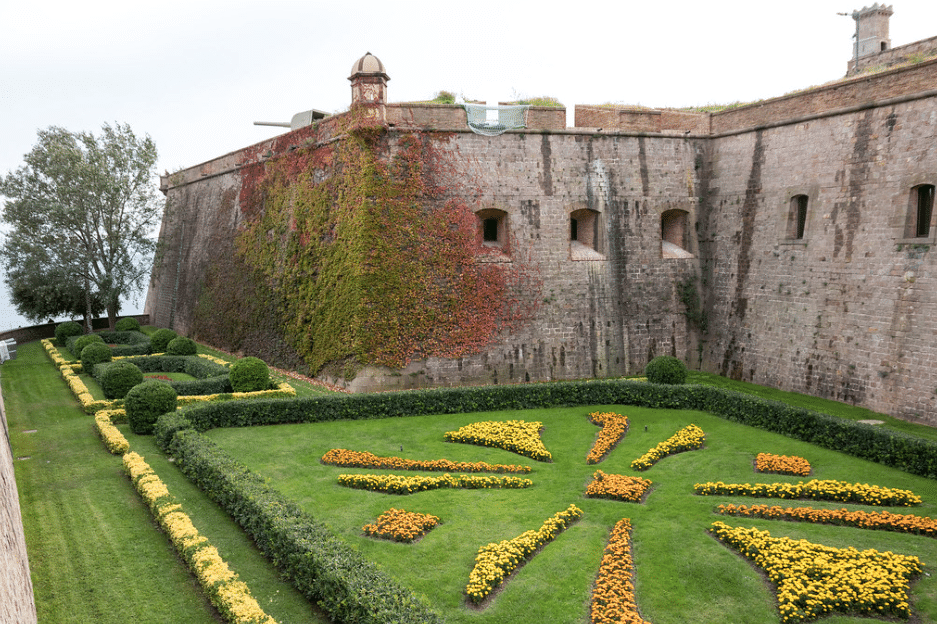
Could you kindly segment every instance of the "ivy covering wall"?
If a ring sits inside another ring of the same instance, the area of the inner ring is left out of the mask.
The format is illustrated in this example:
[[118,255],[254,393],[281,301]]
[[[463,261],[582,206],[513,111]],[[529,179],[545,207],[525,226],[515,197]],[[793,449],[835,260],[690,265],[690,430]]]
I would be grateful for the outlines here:
[[431,356],[458,357],[480,352],[503,329],[514,328],[532,315],[537,301],[535,277],[524,262],[479,262],[484,253],[477,217],[462,195],[449,135],[438,133],[391,133],[352,110],[343,133],[325,145],[308,144],[242,169],[241,211],[246,220],[235,242],[234,258],[216,263],[203,285],[196,318],[201,334],[220,324],[217,314],[239,317],[225,330],[243,342],[251,324],[268,327],[284,339],[313,374],[330,365],[342,376],[351,377],[360,365],[374,364],[400,368],[412,360]]

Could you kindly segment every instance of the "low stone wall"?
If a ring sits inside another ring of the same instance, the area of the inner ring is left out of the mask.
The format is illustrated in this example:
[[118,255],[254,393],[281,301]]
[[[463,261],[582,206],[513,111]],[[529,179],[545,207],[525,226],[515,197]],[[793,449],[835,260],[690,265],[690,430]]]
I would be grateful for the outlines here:
[[37,622],[37,614],[34,600],[20,506],[14,474],[13,458],[5,412],[0,396],[0,420],[3,424],[0,428],[0,534],[4,535],[0,543],[0,622],[23,624],[31,624]]
[[[18,345],[38,340],[54,337],[55,327],[61,322],[53,322],[44,324],[21,328],[0,332],[0,340],[14,339]],[[92,328],[96,330],[100,330],[108,328],[108,319],[105,317],[92,319]],[[141,325],[149,324],[149,314],[141,314],[139,315],[127,315],[130,317],[136,318]]]

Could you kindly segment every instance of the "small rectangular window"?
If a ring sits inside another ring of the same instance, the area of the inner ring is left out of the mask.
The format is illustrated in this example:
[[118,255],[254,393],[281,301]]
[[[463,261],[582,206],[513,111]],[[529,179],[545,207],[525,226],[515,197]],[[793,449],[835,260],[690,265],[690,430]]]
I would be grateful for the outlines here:
[[800,240],[804,238],[808,202],[809,198],[805,195],[799,195],[794,198],[796,201],[796,227],[795,238]]
[[929,236],[930,230],[930,225],[933,209],[935,186],[926,184],[917,186],[916,198],[912,192],[912,201],[916,199],[915,234],[916,238],[925,238]]

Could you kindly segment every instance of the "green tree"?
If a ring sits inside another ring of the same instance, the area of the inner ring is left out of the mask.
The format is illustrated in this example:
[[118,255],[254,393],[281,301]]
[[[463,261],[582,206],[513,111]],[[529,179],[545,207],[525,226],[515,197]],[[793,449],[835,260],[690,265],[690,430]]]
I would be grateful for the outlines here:
[[[155,183],[156,146],[149,137],[137,138],[128,125],[105,125],[98,136],[85,132],[72,132],[54,126],[38,132],[38,144],[24,157],[24,165],[0,179],[0,194],[6,198],[1,219],[11,227],[0,249],[0,260],[6,267],[5,283],[13,290],[34,284],[55,282],[58,294],[77,291],[84,300],[86,324],[94,313],[96,296],[106,306],[111,329],[116,321],[120,298],[141,291],[150,270],[156,242],[151,237],[161,217],[162,207]],[[31,298],[21,297],[22,306],[29,306],[30,318],[36,318],[41,306],[32,307]],[[16,305],[22,314],[28,310]]]

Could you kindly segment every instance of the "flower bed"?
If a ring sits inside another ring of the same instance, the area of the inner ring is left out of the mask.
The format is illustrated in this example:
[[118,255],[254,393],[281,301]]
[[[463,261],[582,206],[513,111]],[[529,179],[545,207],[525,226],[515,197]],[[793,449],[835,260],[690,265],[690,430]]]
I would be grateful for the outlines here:
[[374,524],[368,524],[363,527],[364,534],[374,537],[409,543],[423,536],[440,522],[439,518],[432,515],[406,511],[392,508],[379,516]]
[[507,476],[503,477],[466,475],[451,475],[447,474],[437,477],[398,475],[343,474],[338,477],[339,485],[352,488],[392,494],[410,494],[422,491],[444,488],[485,489],[520,489],[532,486],[533,482],[529,479]]
[[787,507],[760,505],[744,506],[746,505],[719,505],[718,512],[723,515],[794,521],[803,521],[812,523],[850,526],[860,528],[901,532],[937,538],[937,520],[928,517],[909,514],[895,514],[885,511],[879,512],[851,511],[844,508],[836,510],[805,507]]
[[686,451],[701,449],[705,439],[705,433],[696,425],[690,424],[665,441],[659,444],[631,463],[632,470],[647,470],[666,456]]
[[592,594],[590,610],[590,624],[647,624],[638,612],[634,589],[634,566],[630,543],[631,523],[627,517],[618,522],[612,530],[602,558]]
[[800,622],[836,612],[852,615],[871,615],[879,618],[893,616],[907,619],[910,615],[909,601],[910,579],[923,573],[922,565],[918,558],[873,550],[839,549],[788,538],[772,538],[769,532],[755,529],[733,528],[717,520],[709,531],[719,540],[738,551],[767,573],[769,580],[777,586],[777,598],[782,622]]
[[190,519],[156,474],[138,453],[128,453],[122,457],[124,467],[136,489],[193,573],[213,604],[227,621],[236,624],[276,624],[275,620],[266,614],[250,593],[249,589],[227,565],[207,539],[199,534]]
[[797,476],[809,476],[811,472],[811,467],[809,463],[806,459],[796,456],[777,455],[765,453],[760,453],[756,456],[755,465],[756,472],[783,474]]
[[571,504],[566,510],[559,512],[544,522],[540,529],[527,531],[512,539],[486,545],[479,549],[466,589],[467,598],[474,603],[479,604],[514,571],[524,563],[539,549],[551,541],[571,524],[583,516],[582,510]]
[[641,502],[652,485],[652,481],[644,478],[613,474],[607,474],[600,470],[594,473],[593,481],[589,483],[586,489],[586,496],[593,498],[605,498],[630,502]]
[[475,423],[465,426],[454,432],[445,432],[444,437],[445,441],[496,447],[523,455],[538,461],[551,462],[553,457],[545,448],[540,438],[542,422],[528,422],[521,420],[510,420],[508,421],[485,421]]
[[590,414],[590,422],[602,427],[586,459],[588,464],[595,464],[603,460],[608,454],[617,445],[627,432],[629,424],[627,416],[609,412],[594,412]]
[[762,484],[726,484],[722,482],[698,483],[694,485],[694,493],[698,495],[723,495],[789,499],[804,499],[843,502],[880,506],[907,506],[921,504],[922,499],[910,491],[865,484],[852,484],[845,482],[830,480],[818,480],[814,479],[806,482]]
[[528,466],[516,465],[489,464],[485,462],[455,462],[445,459],[421,461],[394,457],[381,457],[368,452],[360,452],[343,449],[331,449],[323,455],[321,459],[322,463],[335,466],[350,467],[433,471],[515,473],[529,473],[532,469]]

